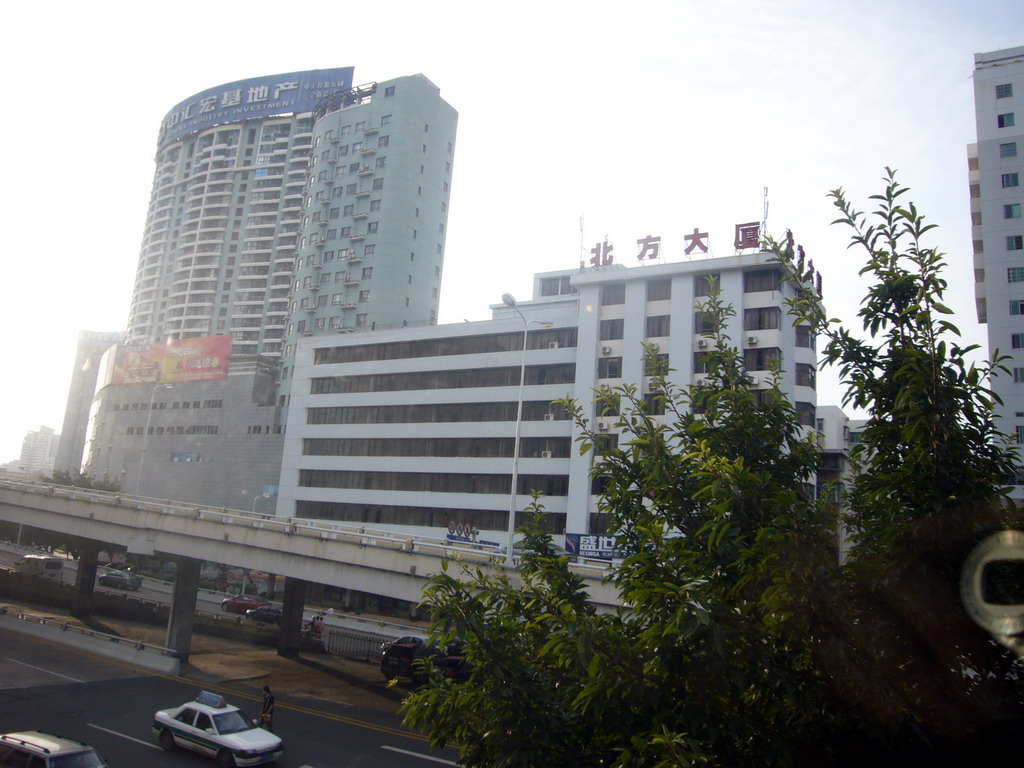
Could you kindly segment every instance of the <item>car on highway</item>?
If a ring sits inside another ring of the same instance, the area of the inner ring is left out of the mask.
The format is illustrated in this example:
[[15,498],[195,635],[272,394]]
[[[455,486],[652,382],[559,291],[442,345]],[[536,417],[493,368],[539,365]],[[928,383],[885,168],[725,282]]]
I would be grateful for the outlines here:
[[281,625],[282,607],[274,605],[269,605],[247,610],[245,614],[246,618],[257,623],[279,625]]
[[386,679],[405,678],[416,684],[424,682],[425,677],[418,660],[430,658],[445,676],[460,682],[467,680],[473,667],[463,657],[464,644],[458,640],[450,642],[443,650],[433,645],[429,645],[427,639],[421,636],[405,636],[396,640],[387,642],[381,646],[380,671]]
[[221,601],[221,608],[223,611],[243,614],[252,609],[263,607],[271,605],[271,603],[265,599],[257,596],[240,594],[228,597]]
[[281,739],[272,733],[257,726],[256,721],[248,719],[238,707],[227,704],[222,695],[203,691],[192,701],[177,707],[157,711],[153,717],[152,729],[164,751],[172,751],[179,747],[214,757],[221,768],[233,766],[256,766],[272,762],[280,758],[284,751]]
[[142,579],[139,575],[129,571],[114,569],[110,569],[105,573],[101,574],[97,579],[97,583],[102,586],[112,587],[127,590],[137,591],[142,585]]
[[32,730],[8,733],[0,736],[0,766],[31,766],[35,768],[108,768],[108,764],[93,748],[82,742],[43,731]]
[[61,558],[45,555],[33,554],[28,554],[16,561],[14,566],[27,573],[58,579],[62,579],[64,560]]

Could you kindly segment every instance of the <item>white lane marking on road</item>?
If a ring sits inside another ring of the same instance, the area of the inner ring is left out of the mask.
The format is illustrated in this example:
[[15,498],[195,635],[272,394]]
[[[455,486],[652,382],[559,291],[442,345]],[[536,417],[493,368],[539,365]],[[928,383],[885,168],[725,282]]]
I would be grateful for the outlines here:
[[85,682],[85,681],[40,667],[28,664],[11,658],[6,658],[7,661],[27,667],[37,671],[63,678],[74,682],[81,683]]
[[154,749],[160,750],[161,748],[149,742],[143,741],[119,732],[95,724],[89,723],[88,726],[122,738]]
[[426,760],[434,762],[457,767],[458,763],[412,751],[397,748],[389,746],[381,746],[382,749],[406,755],[417,757]]

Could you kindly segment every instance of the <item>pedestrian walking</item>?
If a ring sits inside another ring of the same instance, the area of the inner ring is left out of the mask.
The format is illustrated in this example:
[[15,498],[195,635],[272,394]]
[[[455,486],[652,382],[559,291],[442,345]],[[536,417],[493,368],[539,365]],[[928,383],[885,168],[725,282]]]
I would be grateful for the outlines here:
[[268,685],[263,685],[263,691],[264,695],[261,713],[262,727],[270,732],[274,732],[273,723],[273,719],[275,699]]

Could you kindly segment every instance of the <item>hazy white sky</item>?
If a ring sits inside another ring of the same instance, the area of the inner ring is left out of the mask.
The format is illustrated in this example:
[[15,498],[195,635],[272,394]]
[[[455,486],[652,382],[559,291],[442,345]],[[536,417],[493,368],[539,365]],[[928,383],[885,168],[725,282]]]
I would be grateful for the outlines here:
[[[0,325],[7,364],[0,378],[0,463],[16,458],[25,433],[44,424],[60,430],[78,330],[124,330],[151,184],[156,133],[166,110],[193,93],[233,80],[281,72],[353,65],[356,84],[423,72],[460,113],[440,314],[441,322],[484,319],[504,291],[528,299],[534,272],[576,267],[581,253],[580,216],[587,250],[607,235],[621,264],[634,265],[637,238],[660,234],[666,261],[683,259],[684,233],[709,231],[713,256],[731,254],[734,224],[761,219],[764,187],[769,189],[768,231],[779,237],[790,227],[822,273],[828,312],[856,324],[860,255],[846,250],[847,234],[835,226],[827,190],[843,185],[864,207],[886,165],[898,168],[919,207],[940,227],[930,242],[949,254],[950,299],[967,339],[985,343],[974,313],[965,145],[975,140],[971,78],[974,52],[1024,45],[1024,4],[1018,0],[864,0],[854,3],[790,0],[567,1],[327,3],[311,4],[308,20],[294,12],[303,5],[265,2],[87,3],[61,1],[6,10],[1,55],[6,72],[1,133],[7,178],[2,188],[4,271],[0,286]],[[819,404],[839,403],[841,393],[828,373],[819,378]]]

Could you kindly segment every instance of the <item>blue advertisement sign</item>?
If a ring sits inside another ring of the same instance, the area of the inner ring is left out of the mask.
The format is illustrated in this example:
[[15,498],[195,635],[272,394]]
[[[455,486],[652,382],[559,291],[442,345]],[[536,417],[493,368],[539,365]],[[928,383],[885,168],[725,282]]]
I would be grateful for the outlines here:
[[194,131],[247,118],[260,118],[276,115],[312,111],[322,98],[352,88],[354,67],[286,73],[242,80],[218,86],[196,94],[175,106],[164,118],[158,140],[158,149]]
[[565,533],[565,548],[567,553],[579,557],[606,560],[621,559],[623,555],[617,549],[615,536]]

